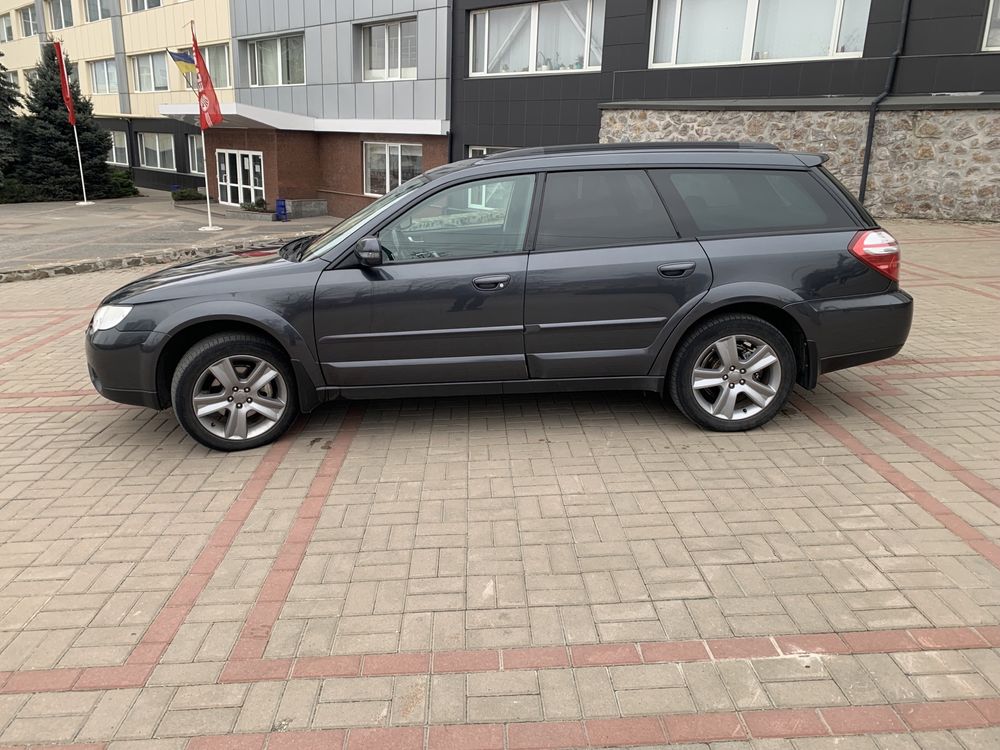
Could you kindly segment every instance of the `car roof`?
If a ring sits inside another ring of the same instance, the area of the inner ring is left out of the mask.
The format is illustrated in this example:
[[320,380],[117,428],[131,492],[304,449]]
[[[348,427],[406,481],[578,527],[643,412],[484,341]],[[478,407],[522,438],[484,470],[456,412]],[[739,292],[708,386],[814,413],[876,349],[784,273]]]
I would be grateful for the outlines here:
[[799,169],[818,166],[826,161],[826,155],[783,152],[774,144],[747,142],[632,142],[619,144],[589,144],[519,148],[453,163],[429,171],[428,176],[434,178],[472,172],[488,174],[504,171],[564,170],[573,168],[722,166],[745,167],[779,167]]

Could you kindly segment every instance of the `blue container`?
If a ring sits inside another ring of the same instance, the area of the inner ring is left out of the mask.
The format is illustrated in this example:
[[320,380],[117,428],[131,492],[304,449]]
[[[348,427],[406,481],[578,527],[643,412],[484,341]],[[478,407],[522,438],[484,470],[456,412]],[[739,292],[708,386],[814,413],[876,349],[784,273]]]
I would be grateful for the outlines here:
[[286,203],[286,200],[282,198],[277,198],[275,204],[276,208],[274,216],[275,220],[285,222],[289,221]]

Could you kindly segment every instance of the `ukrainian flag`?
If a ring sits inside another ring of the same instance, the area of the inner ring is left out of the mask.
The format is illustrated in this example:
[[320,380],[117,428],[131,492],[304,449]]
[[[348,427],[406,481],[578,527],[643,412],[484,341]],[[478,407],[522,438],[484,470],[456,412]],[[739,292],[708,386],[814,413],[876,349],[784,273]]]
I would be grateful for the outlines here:
[[176,52],[167,50],[171,58],[175,63],[183,75],[192,74],[197,74],[197,67],[194,58],[190,53],[182,52]]

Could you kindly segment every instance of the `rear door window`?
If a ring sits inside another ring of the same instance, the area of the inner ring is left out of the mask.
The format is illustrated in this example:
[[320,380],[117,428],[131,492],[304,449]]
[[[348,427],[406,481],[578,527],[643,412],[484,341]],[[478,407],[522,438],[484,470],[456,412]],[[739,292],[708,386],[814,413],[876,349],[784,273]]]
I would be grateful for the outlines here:
[[855,223],[844,207],[806,171],[698,169],[654,170],[649,175],[668,204],[679,202],[690,216],[695,231],[699,234],[752,234],[773,232],[826,230],[855,227]]
[[644,170],[618,170],[614,171],[563,172],[547,174],[536,243],[537,250],[564,250],[654,244],[675,240],[678,236],[663,204]]

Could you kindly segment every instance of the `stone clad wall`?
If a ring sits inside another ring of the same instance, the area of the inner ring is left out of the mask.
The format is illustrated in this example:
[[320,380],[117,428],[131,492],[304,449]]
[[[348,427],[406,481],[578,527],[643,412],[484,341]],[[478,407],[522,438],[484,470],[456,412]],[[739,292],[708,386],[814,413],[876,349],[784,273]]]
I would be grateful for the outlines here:
[[[867,204],[876,217],[899,217],[1000,222],[1000,110],[922,110],[918,111],[881,111],[878,117]],[[607,109],[603,114],[600,140],[605,143],[666,140],[765,141],[787,150],[828,153],[831,157],[827,166],[856,195],[859,189],[868,116],[867,111],[760,111]]]

